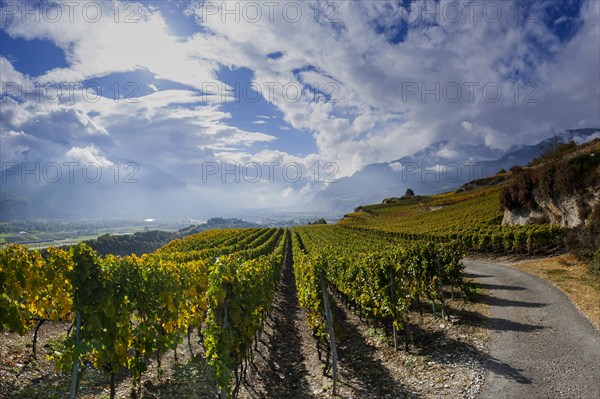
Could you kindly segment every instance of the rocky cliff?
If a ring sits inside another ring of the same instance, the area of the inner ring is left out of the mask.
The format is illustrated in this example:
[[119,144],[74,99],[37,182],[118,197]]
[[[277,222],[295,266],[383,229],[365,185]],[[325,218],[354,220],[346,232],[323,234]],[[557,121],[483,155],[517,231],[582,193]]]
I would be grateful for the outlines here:
[[576,227],[589,222],[589,217],[593,209],[600,206],[600,192],[596,189],[591,189],[585,194],[581,194],[566,196],[558,199],[540,198],[535,198],[537,205],[536,209],[525,206],[510,210],[505,208],[502,224],[517,224],[521,225],[528,224],[533,224],[542,222],[561,225],[563,227]]
[[532,162],[525,168],[512,168],[511,173],[513,178],[501,191],[501,202],[504,209],[503,224],[517,224],[550,223],[569,228],[588,225],[600,217],[600,139],[596,139],[591,142],[579,146],[574,143],[560,144]]

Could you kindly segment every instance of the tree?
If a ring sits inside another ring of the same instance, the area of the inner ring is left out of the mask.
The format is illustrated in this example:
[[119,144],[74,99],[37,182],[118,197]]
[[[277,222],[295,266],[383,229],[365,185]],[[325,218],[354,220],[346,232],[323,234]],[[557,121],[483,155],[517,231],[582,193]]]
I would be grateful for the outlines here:
[[407,188],[407,189],[404,196],[407,197],[414,197],[415,195],[414,191],[410,188]]

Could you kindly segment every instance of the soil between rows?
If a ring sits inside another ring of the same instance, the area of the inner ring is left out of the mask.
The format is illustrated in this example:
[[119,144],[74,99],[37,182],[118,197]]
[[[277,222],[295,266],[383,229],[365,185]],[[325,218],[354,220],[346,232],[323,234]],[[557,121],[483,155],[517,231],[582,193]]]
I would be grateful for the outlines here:
[[[410,347],[409,352],[395,351],[390,337],[384,335],[383,326],[369,326],[339,300],[332,297],[332,303],[339,359],[338,398],[425,398],[444,397],[475,398],[483,382],[483,362],[486,358],[485,349],[489,334],[485,304],[465,303],[458,298],[449,301],[453,317],[450,322],[432,316],[430,303],[424,303],[424,316],[415,311],[410,314],[411,323],[409,339]],[[282,273],[282,278],[276,292],[273,309],[260,340],[258,351],[254,357],[254,366],[248,368],[247,377],[240,392],[240,398],[331,398],[332,377],[330,372],[324,376],[325,362],[318,357],[316,342],[308,326],[304,310],[299,306],[291,263],[287,263]]]
[[[465,303],[459,299],[449,301],[453,317],[451,322],[432,316],[430,303],[424,303],[424,316],[413,310],[410,315],[410,350],[396,352],[380,326],[368,325],[338,300],[332,297],[332,302],[339,357],[338,397],[351,398],[394,398],[475,397],[483,381],[486,340],[489,335],[489,325],[486,315],[486,305],[479,303]],[[308,326],[305,313],[298,303],[291,258],[288,253],[280,282],[276,291],[272,310],[260,339],[253,363],[248,369],[246,380],[241,385],[240,398],[331,398],[331,372],[323,376],[324,361],[319,359],[315,340]],[[12,333],[4,333],[0,345],[0,397],[9,399],[18,398],[41,398],[48,399],[69,397],[70,375],[55,372],[52,363],[44,357],[51,353],[53,342],[67,331],[68,325],[59,323],[46,323],[40,331],[37,362],[31,360],[31,332],[22,337]],[[214,398],[212,373],[203,356],[203,350],[195,333],[192,338],[192,352],[186,343],[179,346],[177,362],[173,352],[163,354],[161,373],[154,360],[143,377],[142,398]],[[108,398],[108,376],[101,371],[89,368],[85,371],[80,397],[91,399]],[[117,378],[117,398],[130,398],[131,375],[122,372]]]

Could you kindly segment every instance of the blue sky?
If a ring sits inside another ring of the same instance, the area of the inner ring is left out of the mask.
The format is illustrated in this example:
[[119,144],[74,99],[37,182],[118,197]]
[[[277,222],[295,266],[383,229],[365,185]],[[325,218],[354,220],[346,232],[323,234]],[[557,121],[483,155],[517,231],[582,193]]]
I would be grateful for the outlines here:
[[[0,19],[0,59],[2,90],[0,133],[2,162],[20,162],[25,151],[41,160],[94,159],[104,165],[122,158],[156,166],[194,188],[202,187],[196,168],[206,162],[238,163],[263,162],[297,163],[306,171],[316,162],[336,162],[340,177],[350,175],[368,164],[401,158],[441,140],[448,142],[445,152],[466,160],[471,155],[461,150],[467,144],[501,151],[520,144],[532,144],[555,130],[600,126],[600,4],[593,0],[520,2],[483,0],[468,10],[462,1],[383,1],[256,2],[259,8],[235,1],[227,2],[227,11],[218,7],[221,2],[184,1],[80,2],[75,6],[60,2],[2,2]],[[323,183],[305,179],[290,185],[288,181],[217,190],[231,200],[231,194],[257,198],[257,205],[267,206],[283,199],[291,201],[324,187]],[[31,95],[31,87],[45,87],[49,92],[41,99]],[[57,90],[61,88],[60,102],[48,100]]]
[[26,40],[18,37],[12,39],[5,31],[0,31],[0,54],[10,60],[14,67],[21,72],[33,77],[39,76],[54,68],[67,67],[68,65],[66,61],[64,52],[50,41],[39,39]]

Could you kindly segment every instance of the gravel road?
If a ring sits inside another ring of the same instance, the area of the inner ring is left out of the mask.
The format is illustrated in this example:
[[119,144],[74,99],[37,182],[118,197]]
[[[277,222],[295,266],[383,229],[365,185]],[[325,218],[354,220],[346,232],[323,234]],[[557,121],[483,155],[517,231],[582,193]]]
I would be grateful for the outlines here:
[[480,393],[481,399],[516,398],[600,398],[600,333],[582,316],[564,293],[541,279],[521,271],[504,266],[477,261],[464,261],[468,276],[474,278],[481,284],[488,294],[484,299],[490,306],[489,326],[492,330],[486,369],[485,383]]

